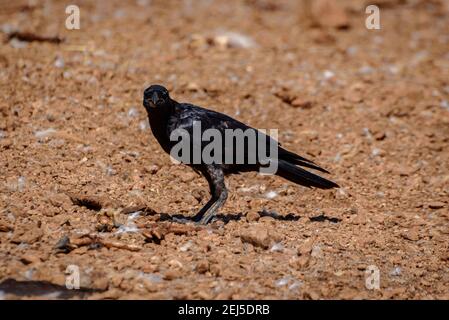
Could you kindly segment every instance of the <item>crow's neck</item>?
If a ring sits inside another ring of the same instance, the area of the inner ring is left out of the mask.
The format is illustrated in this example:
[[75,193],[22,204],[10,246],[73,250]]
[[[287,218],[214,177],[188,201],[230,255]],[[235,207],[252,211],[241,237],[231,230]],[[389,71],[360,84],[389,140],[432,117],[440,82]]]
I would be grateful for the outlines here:
[[176,102],[172,100],[168,105],[160,108],[151,108],[148,112],[149,121],[152,132],[155,137],[166,152],[170,152],[164,149],[169,146],[169,134],[167,130],[168,126],[169,119],[173,112]]

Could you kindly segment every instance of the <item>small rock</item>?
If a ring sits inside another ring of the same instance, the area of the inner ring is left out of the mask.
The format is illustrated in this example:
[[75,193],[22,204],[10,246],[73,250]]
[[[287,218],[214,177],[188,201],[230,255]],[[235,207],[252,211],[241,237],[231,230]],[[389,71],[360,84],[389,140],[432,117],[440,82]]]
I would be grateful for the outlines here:
[[273,199],[279,194],[275,191],[270,191],[265,194],[265,198],[269,199]]
[[337,1],[331,0],[315,0],[311,2],[311,11],[314,22],[323,27],[339,28],[340,29],[349,27],[349,18],[346,12],[344,7]]
[[335,75],[335,73],[329,70],[325,70],[323,73],[323,77],[328,80],[329,79],[333,78]]
[[193,180],[198,176],[193,172],[188,171],[181,174],[180,177],[181,181],[185,183],[185,182],[189,182]]
[[190,240],[187,242],[178,249],[182,252],[186,252],[192,247],[193,243],[194,242]]
[[222,272],[221,268],[219,264],[212,264],[211,266],[210,264],[209,270],[210,268],[210,273],[216,277],[220,276],[220,275]]
[[30,253],[23,255],[20,260],[21,260],[21,262],[27,265],[30,264],[37,263],[41,262],[41,261],[40,257],[34,254]]
[[129,109],[127,115],[129,116],[127,117],[133,118],[138,116],[139,114],[138,110],[134,107],[133,107]]
[[348,192],[343,188],[338,188],[335,193],[335,198],[338,200],[343,200],[348,198],[349,196]]
[[395,267],[390,273],[391,276],[400,276],[402,272],[402,269],[399,267]]
[[254,222],[258,221],[260,217],[259,213],[258,213],[254,211],[249,211],[251,212],[248,212],[246,216],[246,220],[249,222]]
[[303,256],[308,255],[311,253],[315,242],[313,238],[308,238],[298,247],[297,251],[298,255]]
[[406,239],[412,241],[418,241],[420,239],[419,232],[415,229],[411,229],[405,232],[401,233],[401,236]]
[[351,220],[351,223],[355,225],[362,225],[366,224],[367,220],[366,214],[365,214],[362,212],[358,212],[356,216]]
[[206,260],[202,260],[200,261],[199,261],[196,267],[196,271],[201,274],[203,274],[209,271],[209,262]]
[[56,207],[68,207],[72,205],[72,202],[69,196],[65,194],[60,193],[58,194],[54,194],[50,195],[48,199],[51,204]]
[[301,269],[307,267],[308,263],[309,265],[310,257],[308,256],[303,256],[299,257],[296,261],[296,263],[300,270]]
[[40,240],[43,234],[43,232],[40,228],[34,227],[35,228],[25,229],[17,229],[12,236],[11,241],[13,243],[18,244],[23,243],[32,244]]
[[35,137],[39,139],[43,139],[57,132],[56,131],[56,130],[52,128],[49,128],[49,129],[37,131],[34,133]]
[[298,97],[289,103],[292,104],[290,105],[296,108],[309,109],[312,107],[312,103],[310,100],[306,100]]
[[193,82],[189,82],[186,87],[187,90],[192,92],[196,92],[200,90],[200,86],[197,83]]
[[61,57],[57,57],[57,60],[56,58],[54,65],[56,66],[54,67],[60,68],[64,68],[65,64],[64,59]]
[[149,129],[149,124],[147,120],[143,120],[139,122],[139,126],[140,130],[145,131],[148,129]]
[[242,48],[246,49],[255,47],[257,45],[255,41],[251,38],[245,35],[239,33],[233,32],[222,32],[214,37],[212,40],[212,43],[222,48]]
[[273,244],[273,245],[270,250],[272,252],[282,252],[284,248],[282,244],[283,243],[277,243]]
[[244,231],[240,236],[243,242],[249,243],[257,247],[260,247],[264,249],[268,249],[271,243],[280,241],[280,237],[273,232],[269,232],[266,228],[259,226],[254,226],[256,227],[251,227]]
[[288,284],[291,278],[289,277],[285,277],[283,278],[282,278],[276,281],[275,284],[277,287],[284,286]]
[[428,204],[428,207],[431,209],[440,209],[445,207],[447,205],[443,202],[439,201],[433,201]]
[[109,281],[107,277],[96,277],[92,282],[90,286],[90,288],[101,291],[104,291],[108,289],[109,285]]
[[181,277],[181,272],[179,270],[173,269],[171,270],[169,270],[165,273],[164,278],[166,280],[173,280]]
[[23,192],[25,188],[26,184],[26,178],[22,176],[21,175],[18,179],[17,185],[17,189],[19,192]]
[[13,228],[13,227],[1,221],[0,222],[0,232],[8,232],[14,229]]
[[151,174],[156,174],[159,170],[160,169],[159,166],[155,165],[151,165],[148,169],[147,167],[147,171]]

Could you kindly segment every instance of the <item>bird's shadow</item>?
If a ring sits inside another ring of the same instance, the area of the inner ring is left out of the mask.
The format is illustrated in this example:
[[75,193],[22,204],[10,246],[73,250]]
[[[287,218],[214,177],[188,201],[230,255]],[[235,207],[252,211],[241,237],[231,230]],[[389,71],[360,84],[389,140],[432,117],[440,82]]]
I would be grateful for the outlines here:
[[324,214],[325,213],[320,213],[322,214],[312,217],[310,217],[309,220],[313,222],[323,222],[328,221],[332,223],[336,223],[341,222],[341,219],[333,217],[330,217]]
[[46,281],[34,281],[32,280],[18,281],[12,278],[8,278],[0,283],[0,291],[1,291],[7,294],[12,294],[19,297],[28,296],[40,296],[42,297],[52,295],[57,299],[69,299],[77,297],[83,298],[87,295],[97,292],[103,292],[104,290],[95,289],[91,288],[84,288],[82,287],[76,290],[71,290],[66,287]]
[[[268,211],[264,209],[258,212],[260,217],[270,217],[276,220],[285,221],[296,221],[300,219],[300,216],[290,213],[284,216],[274,211]],[[198,222],[194,220],[194,217],[185,216],[181,214],[177,214],[159,213],[160,216],[159,221],[169,221],[181,223],[195,223]],[[231,221],[238,221],[242,219],[242,218],[247,216],[242,213],[238,213],[236,214],[218,214],[213,217],[212,221],[222,221],[225,225]]]

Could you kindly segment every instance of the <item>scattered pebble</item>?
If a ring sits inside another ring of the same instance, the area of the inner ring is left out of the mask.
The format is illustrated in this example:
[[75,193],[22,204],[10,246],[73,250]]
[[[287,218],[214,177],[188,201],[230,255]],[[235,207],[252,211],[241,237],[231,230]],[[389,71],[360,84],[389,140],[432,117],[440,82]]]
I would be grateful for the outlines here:
[[269,199],[273,199],[278,196],[278,193],[275,191],[270,191],[265,194],[265,198]]
[[240,234],[240,238],[241,238],[243,242],[251,243],[253,245],[267,250],[272,242],[279,242],[281,239],[281,237],[272,231],[269,231],[266,227],[258,226],[251,226],[245,230]]
[[273,245],[270,250],[272,252],[282,252],[284,249],[284,245],[283,247],[282,243],[278,242],[274,244]]
[[319,258],[322,254],[322,250],[320,246],[319,245],[315,245],[315,247],[314,245],[311,252],[311,256],[315,258]]
[[26,186],[26,178],[24,176],[20,176],[18,179],[17,188],[19,192],[23,192]]
[[335,73],[329,70],[325,70],[323,73],[323,77],[328,80],[329,79],[333,78],[335,75]]
[[391,276],[400,276],[402,272],[402,269],[401,268],[397,266],[398,267],[393,268],[391,272],[390,273]]
[[373,157],[374,156],[377,156],[381,154],[381,150],[377,148],[373,148],[371,153]]
[[51,128],[43,130],[37,131],[34,134],[36,138],[41,139],[45,138],[57,132],[56,131],[56,130],[52,128]]
[[341,200],[349,198],[348,197],[348,193],[344,188],[341,188],[337,189],[335,193],[335,197],[337,200]]
[[141,215],[141,211],[138,211],[131,213],[128,217],[126,224],[120,226],[116,232],[116,234],[129,233],[134,233],[139,231],[139,229],[135,224],[133,221],[134,220]]
[[138,117],[139,113],[137,109],[133,107],[129,109],[127,114],[129,118],[130,117],[131,118]]
[[288,284],[291,279],[291,277],[289,276],[282,278],[276,281],[275,284],[278,287],[284,286]]
[[193,241],[191,240],[188,241],[183,245],[179,248],[179,251],[184,252],[188,251],[193,245]]
[[445,207],[447,205],[443,202],[439,201],[433,201],[435,202],[430,202],[428,205],[429,208],[434,209],[440,209]]
[[65,64],[64,59],[61,57],[57,57],[54,64],[56,66],[54,67],[60,68],[64,68]]
[[405,239],[412,241],[418,241],[420,239],[419,232],[415,229],[411,229],[406,231],[402,233],[401,232],[401,236]]
[[147,120],[144,120],[139,122],[139,126],[140,130],[145,131],[149,129],[149,127],[150,129],[149,124]]
[[212,39],[213,43],[223,48],[242,48],[247,49],[252,48],[257,46],[256,42],[250,37],[246,35],[240,33],[227,31],[225,32],[221,32]]
[[148,273],[140,272],[139,275],[140,277],[148,280],[153,283],[159,283],[163,280],[161,275],[152,273]]
[[296,280],[294,281],[293,282],[293,283],[288,286],[289,290],[294,290],[300,288],[302,284],[302,281]]
[[246,220],[249,222],[253,222],[258,221],[260,217],[259,213],[254,211],[249,211],[251,212],[248,212],[246,216]]
[[205,273],[210,270],[210,265],[208,261],[204,259],[204,260],[199,261],[197,265],[196,266],[196,271],[201,274]]
[[18,40],[19,39],[14,38],[10,40],[9,43],[11,46],[12,47],[16,49],[22,49],[27,47],[27,42]]

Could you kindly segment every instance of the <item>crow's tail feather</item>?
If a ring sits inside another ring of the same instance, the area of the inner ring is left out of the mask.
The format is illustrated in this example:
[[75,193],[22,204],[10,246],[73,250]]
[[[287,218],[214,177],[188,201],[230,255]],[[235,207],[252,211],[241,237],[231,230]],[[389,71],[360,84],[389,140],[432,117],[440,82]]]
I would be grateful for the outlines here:
[[280,148],[279,153],[279,158],[288,162],[298,165],[306,167],[320,171],[325,173],[329,173],[328,171],[320,167],[315,163],[312,161],[287,150]]
[[338,188],[339,186],[335,183],[305,170],[295,165],[284,160],[279,160],[278,164],[278,168],[277,175],[282,177],[292,182],[308,187],[314,187],[324,189]]

